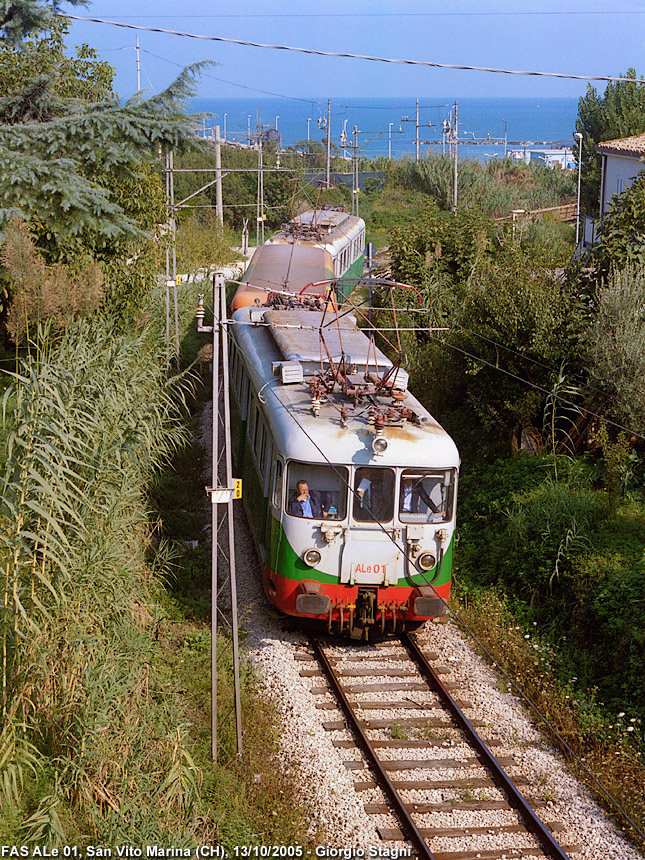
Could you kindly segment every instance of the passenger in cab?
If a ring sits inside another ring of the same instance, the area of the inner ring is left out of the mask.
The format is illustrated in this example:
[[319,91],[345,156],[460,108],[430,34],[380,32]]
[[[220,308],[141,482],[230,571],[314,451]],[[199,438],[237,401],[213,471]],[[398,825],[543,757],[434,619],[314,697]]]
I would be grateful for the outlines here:
[[362,467],[357,469],[355,474],[354,507],[354,520],[365,522],[386,522],[392,519],[394,490],[394,474],[391,469],[383,468]]

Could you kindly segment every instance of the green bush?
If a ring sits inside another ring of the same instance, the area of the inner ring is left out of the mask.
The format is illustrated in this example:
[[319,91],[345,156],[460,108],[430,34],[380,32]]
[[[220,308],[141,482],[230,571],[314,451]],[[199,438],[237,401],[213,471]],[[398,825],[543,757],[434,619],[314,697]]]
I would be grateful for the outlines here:
[[590,694],[596,688],[599,700],[617,711],[642,710],[645,706],[645,588],[643,547],[645,543],[645,505],[625,497],[613,511],[605,491],[593,488],[594,472],[592,465],[559,456],[557,463],[559,480],[554,480],[552,459],[521,456],[489,463],[482,462],[464,471],[460,491],[460,538],[457,577],[466,590],[492,586],[505,593],[518,618],[526,624],[534,622],[561,654],[562,662]]

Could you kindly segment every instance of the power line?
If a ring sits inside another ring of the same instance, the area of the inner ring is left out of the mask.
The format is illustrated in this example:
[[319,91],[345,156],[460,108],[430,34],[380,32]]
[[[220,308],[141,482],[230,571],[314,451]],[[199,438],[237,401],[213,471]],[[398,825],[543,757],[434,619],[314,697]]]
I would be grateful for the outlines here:
[[[302,102],[307,104],[318,105],[324,103],[318,101],[296,97],[264,90],[258,88],[245,85],[216,76],[201,71],[201,77],[205,77],[237,87],[255,92],[273,96],[280,98]],[[161,60],[183,69],[184,65],[173,61],[145,49],[141,48],[142,52],[148,54],[156,59]]]
[[398,18],[453,17],[503,17],[536,16],[544,17],[555,16],[591,16],[640,15],[645,14],[642,10],[601,11],[576,11],[564,10],[562,11],[477,11],[453,12],[389,13],[302,13],[297,12],[283,13],[222,14],[215,15],[189,14],[121,15],[122,18],[187,19],[250,19],[267,18],[271,19],[318,18],[383,18],[391,17]]
[[428,61],[390,58],[341,52],[330,52],[313,49],[282,45],[261,43],[209,35],[203,35],[155,27],[150,27],[85,16],[80,16],[57,12],[58,16],[69,19],[110,25],[133,30],[166,34],[201,40],[251,47],[300,53],[317,56],[355,59],[392,64],[459,70],[479,71],[491,73],[524,76],[550,77],[564,79],[613,82],[645,83],[645,80],[620,77],[566,74],[567,73],[526,70],[515,70],[457,64],[447,64]]
[[644,441],[645,441],[645,436],[606,417],[600,414],[581,406],[578,404],[535,383],[529,381],[512,372],[500,367],[449,342],[442,338],[437,337],[428,332],[428,336],[474,360],[508,376],[525,385],[541,392],[546,395],[550,395],[582,412],[598,419],[625,432],[629,433]]

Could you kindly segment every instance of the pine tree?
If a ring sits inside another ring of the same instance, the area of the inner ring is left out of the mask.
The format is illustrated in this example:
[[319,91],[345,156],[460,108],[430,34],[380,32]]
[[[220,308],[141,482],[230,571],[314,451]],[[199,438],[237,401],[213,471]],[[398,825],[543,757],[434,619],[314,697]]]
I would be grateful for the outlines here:
[[[124,103],[119,101],[112,89],[113,70],[87,45],[77,49],[76,59],[65,56],[62,37],[67,27],[57,15],[59,0],[0,0],[0,242],[11,221],[17,218],[29,224],[34,241],[48,263],[63,262],[79,267],[98,260],[108,276],[108,295],[113,296],[121,313],[132,313],[145,290],[144,280],[154,273],[151,251],[154,230],[164,221],[163,192],[159,177],[160,157],[171,148],[180,152],[194,145],[190,135],[194,121],[184,111],[185,99],[194,94],[195,79],[202,64],[189,67],[162,93],[147,99],[136,96]],[[119,286],[130,300],[115,296]]]

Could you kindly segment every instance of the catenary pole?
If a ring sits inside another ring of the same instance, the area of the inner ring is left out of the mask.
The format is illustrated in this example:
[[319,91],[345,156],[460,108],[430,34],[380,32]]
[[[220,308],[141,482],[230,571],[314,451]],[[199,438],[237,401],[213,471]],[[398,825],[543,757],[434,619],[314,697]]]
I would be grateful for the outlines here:
[[326,184],[328,188],[330,184],[330,168],[331,146],[331,103],[329,98],[328,100],[327,132],[326,161]]
[[223,228],[223,210],[222,187],[221,154],[220,125],[215,125],[215,159],[216,181],[215,185],[216,195],[216,219],[220,232]]
[[458,104],[455,100],[454,130],[453,128],[454,153],[453,184],[453,212],[457,212],[458,186]]

